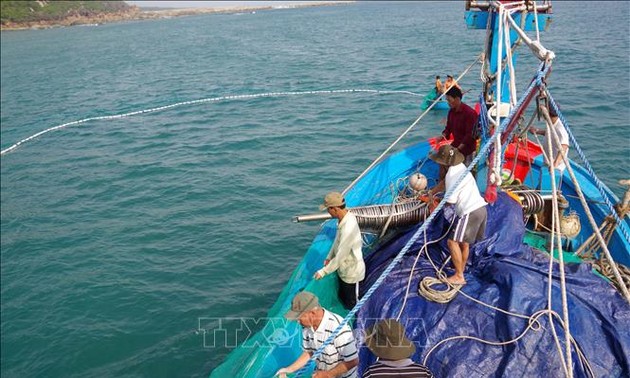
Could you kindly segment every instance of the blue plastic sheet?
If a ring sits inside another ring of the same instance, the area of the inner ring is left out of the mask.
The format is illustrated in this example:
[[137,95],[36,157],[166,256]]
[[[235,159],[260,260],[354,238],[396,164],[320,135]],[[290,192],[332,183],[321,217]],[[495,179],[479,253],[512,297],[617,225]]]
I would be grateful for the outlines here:
[[[547,307],[547,295],[549,259],[548,255],[523,244],[524,228],[521,207],[502,193],[495,204],[488,206],[488,219],[486,239],[472,246],[465,274],[467,282],[462,291],[470,296],[495,307],[528,316]],[[585,356],[596,377],[630,377],[630,306],[608,282],[593,273],[588,264],[565,264],[570,333]],[[400,321],[405,325],[408,337],[415,342],[417,349],[412,359],[421,363],[432,347],[446,338],[463,335],[475,337],[494,342],[504,342],[518,337],[528,326],[527,319],[511,316],[481,305],[459,294],[449,304],[440,304],[429,301],[418,294],[418,284],[424,276],[435,276],[435,271],[424,254],[419,260],[411,277],[410,291]],[[528,331],[518,342],[502,346],[494,346],[467,339],[459,339],[446,342],[435,349],[428,358],[427,365],[439,377],[498,377],[531,376],[543,377],[564,376],[560,354],[556,346],[548,317],[544,315],[540,320],[541,329]],[[423,235],[358,313],[357,324],[362,329],[383,318],[396,318],[402,307],[412,266],[418,252],[425,242]],[[366,259],[368,274],[361,287],[363,292],[371,286],[391,260],[402,248],[417,229],[416,227],[384,244]],[[445,238],[428,246],[428,252],[437,266],[441,266],[449,255]],[[562,317],[561,297],[558,264],[554,262],[552,284],[552,308]],[[426,231],[426,241],[438,240],[449,226],[440,215]],[[580,361],[574,347],[572,354],[574,377],[589,377],[587,369]],[[360,348],[360,372],[375,361],[375,357],[365,348]],[[563,353],[565,336],[561,325],[556,320],[554,324]],[[452,275],[450,261],[445,271]]]

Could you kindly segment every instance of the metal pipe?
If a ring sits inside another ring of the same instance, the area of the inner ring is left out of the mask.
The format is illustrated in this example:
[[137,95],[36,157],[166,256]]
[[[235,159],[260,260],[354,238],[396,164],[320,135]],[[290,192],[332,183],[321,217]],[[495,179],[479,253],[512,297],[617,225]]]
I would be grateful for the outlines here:
[[[425,202],[416,200],[392,204],[373,205],[350,208],[347,210],[356,216],[360,228],[364,231],[377,231],[382,230],[388,221],[390,226],[395,228],[407,226],[419,223],[425,219],[428,212]],[[333,218],[327,213],[313,214],[297,216],[293,217],[293,222],[322,221]]]
[[294,216],[292,219],[293,222],[298,223],[314,221],[324,221],[330,219],[332,219],[332,216],[328,213],[319,213],[315,214],[303,215]]

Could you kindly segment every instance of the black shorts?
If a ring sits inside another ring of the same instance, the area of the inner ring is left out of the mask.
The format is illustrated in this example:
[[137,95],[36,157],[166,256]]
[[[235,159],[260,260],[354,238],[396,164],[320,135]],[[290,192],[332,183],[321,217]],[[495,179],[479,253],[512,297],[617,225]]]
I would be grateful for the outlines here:
[[472,243],[483,239],[485,232],[487,217],[487,213],[486,206],[484,206],[460,217],[458,217],[454,223],[449,235],[449,239],[459,242]]

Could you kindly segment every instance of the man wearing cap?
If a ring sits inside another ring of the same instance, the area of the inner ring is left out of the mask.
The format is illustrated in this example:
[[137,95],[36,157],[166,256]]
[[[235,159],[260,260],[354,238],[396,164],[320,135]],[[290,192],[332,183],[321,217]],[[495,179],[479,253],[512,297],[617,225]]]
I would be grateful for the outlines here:
[[367,330],[366,339],[366,344],[371,352],[380,359],[366,369],[362,376],[364,378],[396,378],[403,377],[426,378],[433,378],[433,375],[429,369],[423,365],[414,362],[411,357],[416,351],[415,345],[405,336],[404,328],[401,323],[394,319],[384,319],[375,324]]
[[478,116],[474,109],[462,102],[462,92],[459,87],[453,86],[446,93],[445,97],[450,109],[447,116],[447,123],[445,128],[442,133],[442,138],[447,139],[453,134],[453,140],[452,145],[458,149],[462,153],[465,158],[465,164],[469,165],[473,158],[473,155],[476,149],[476,141],[474,137],[474,131],[476,127]]
[[349,309],[354,307],[358,299],[359,282],[363,280],[365,275],[365,265],[362,252],[362,240],[360,230],[355,215],[348,211],[342,194],[337,192],[330,192],[325,196],[324,203],[320,206],[320,210],[327,210],[332,217],[338,219],[338,223],[336,236],[332,246],[324,263],[325,266],[314,274],[314,278],[318,280],[326,275],[337,271],[339,280],[339,297],[344,306]]
[[451,145],[442,145],[436,153],[430,154],[429,158],[448,169],[444,180],[429,191],[429,203],[433,203],[432,195],[443,189],[447,192],[454,188],[461,174],[465,173],[463,180],[446,200],[448,206],[454,206],[456,218],[452,225],[447,242],[455,272],[453,276],[447,278],[447,281],[453,285],[462,285],[466,282],[463,274],[469,253],[469,245],[481,240],[484,236],[487,218],[486,203],[480,193],[475,180],[471,173],[466,171],[466,167],[463,163],[464,157],[460,151]]
[[[285,378],[286,374],[296,372],[306,364],[314,353],[321,347],[343,320],[341,316],[330,312],[319,305],[318,298],[310,292],[302,291],[293,298],[291,308],[284,316],[290,320],[297,320],[303,328],[302,333],[302,347],[304,351],[297,360],[287,367],[279,370],[275,375]],[[353,378],[357,377],[358,353],[353,333],[346,323],[329,344],[325,346],[322,352],[316,359],[316,367],[313,377],[318,378],[330,377]]]

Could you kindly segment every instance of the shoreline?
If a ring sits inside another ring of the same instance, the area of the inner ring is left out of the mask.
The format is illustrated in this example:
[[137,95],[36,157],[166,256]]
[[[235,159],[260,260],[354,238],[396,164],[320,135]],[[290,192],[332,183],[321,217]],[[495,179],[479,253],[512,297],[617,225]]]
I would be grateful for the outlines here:
[[36,30],[75,26],[96,26],[105,24],[129,21],[155,20],[196,15],[213,14],[221,14],[250,13],[258,11],[293,9],[326,6],[332,6],[347,5],[355,3],[355,1],[336,1],[334,2],[319,2],[296,4],[288,4],[280,6],[267,5],[263,6],[243,6],[212,8],[167,8],[156,10],[145,10],[134,6],[131,10],[123,12],[103,14],[95,16],[72,16],[60,21],[37,21],[22,23],[11,23],[0,26],[0,31]]

